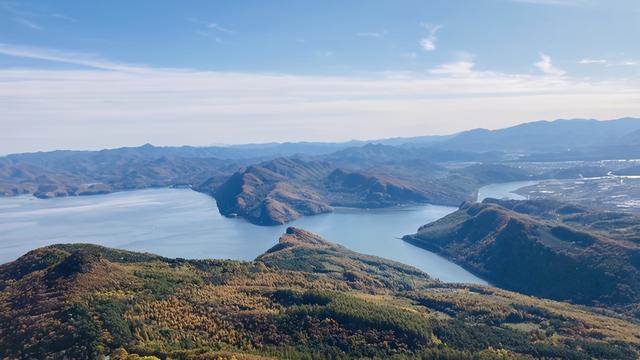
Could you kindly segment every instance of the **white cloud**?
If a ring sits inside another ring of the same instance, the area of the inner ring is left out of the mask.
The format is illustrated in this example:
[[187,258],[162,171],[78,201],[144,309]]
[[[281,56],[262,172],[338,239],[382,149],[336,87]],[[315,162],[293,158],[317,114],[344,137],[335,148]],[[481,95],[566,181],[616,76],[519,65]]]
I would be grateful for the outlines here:
[[581,59],[579,62],[579,64],[587,65],[592,64],[607,64],[608,62],[607,60],[603,59],[596,59],[584,58],[586,59]]
[[263,142],[267,141],[340,140],[454,132],[477,126],[492,128],[543,118],[609,118],[640,115],[640,79],[591,81],[531,74],[511,74],[475,70],[471,61],[460,61],[438,67],[429,72],[379,73],[356,76],[326,76],[221,72],[143,67],[119,63],[89,56],[50,50],[35,49],[19,52],[3,45],[0,52],[11,52],[16,56],[37,57],[90,66],[84,69],[0,69],[0,153],[58,148],[99,148],[140,144],[150,142],[160,145]]
[[375,32],[360,32],[356,33],[356,36],[361,37],[365,37],[378,38],[383,36],[384,34],[385,33]]
[[420,44],[423,50],[428,51],[433,51],[437,48],[436,47],[434,40],[430,38],[424,38],[420,40]]
[[600,64],[605,65],[609,67],[628,66],[633,66],[640,65],[640,61],[634,60],[616,60],[598,59],[594,59],[584,58],[577,63],[585,65],[596,64]]
[[219,25],[219,24],[212,22],[208,22],[210,23],[206,23],[206,27],[223,33],[232,34],[236,32],[234,31],[229,29]]
[[420,40],[420,44],[421,48],[425,51],[432,51],[436,50],[437,32],[441,29],[441,25],[435,25],[423,24],[423,27],[429,31],[428,35]]
[[553,65],[551,57],[541,52],[540,57],[540,61],[535,63],[535,67],[545,74],[553,76],[561,76],[567,73],[563,70],[558,68]]
[[452,63],[444,64],[428,71],[433,74],[440,74],[456,76],[461,76],[470,75],[473,73],[473,69],[475,65],[472,61],[458,61]]
[[79,20],[75,18],[64,14],[58,13],[53,13],[50,15],[54,18],[62,20],[69,22],[78,22]]

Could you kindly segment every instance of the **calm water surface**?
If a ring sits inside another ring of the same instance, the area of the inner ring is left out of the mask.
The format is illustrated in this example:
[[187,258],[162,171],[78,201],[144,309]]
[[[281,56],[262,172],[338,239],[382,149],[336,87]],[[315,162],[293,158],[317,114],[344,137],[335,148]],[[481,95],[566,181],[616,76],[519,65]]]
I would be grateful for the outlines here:
[[513,192],[521,188],[538,184],[541,181],[518,181],[514,182],[497,183],[488,185],[483,187],[478,190],[478,194],[477,201],[481,202],[482,201],[487,198],[505,199],[520,200],[527,200],[524,196],[515,193]]
[[[232,259],[251,260],[275,244],[287,226],[260,227],[238,218],[231,219],[220,216],[214,199],[206,195],[186,189],[153,189],[92,196],[59,198],[43,200],[30,196],[0,198],[0,263],[10,261],[35,248],[56,243],[91,243],[137,251],[153,252],[167,257]],[[453,282],[486,283],[452,262],[400,240],[401,236],[415,232],[419,226],[445,216],[456,209],[452,207],[426,205],[372,210],[338,209],[333,213],[302,218],[289,224],[309,230],[358,252],[380,256],[415,266],[444,281]],[[505,189],[498,186],[482,192],[483,196],[494,197]]]

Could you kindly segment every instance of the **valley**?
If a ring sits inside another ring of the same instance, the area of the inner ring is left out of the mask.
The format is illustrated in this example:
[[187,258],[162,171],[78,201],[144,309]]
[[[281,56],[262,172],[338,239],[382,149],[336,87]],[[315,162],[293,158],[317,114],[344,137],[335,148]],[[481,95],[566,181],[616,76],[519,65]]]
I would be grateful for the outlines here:
[[[523,358],[615,359],[639,357],[640,281],[640,229],[637,161],[632,158],[610,160],[598,158],[629,148],[640,124],[633,118],[603,123],[588,120],[531,123],[494,131],[474,130],[447,137],[375,140],[370,142],[257,144],[222,147],[159,147],[148,145],[99,151],[58,151],[0,157],[0,240],[0,353],[19,358],[49,354],[75,357],[221,359],[304,358],[421,358],[518,359]],[[576,138],[546,150],[537,143],[554,131],[575,133]]]
[[396,1],[380,0],[164,1],[0,0],[0,360],[640,360],[640,61],[640,0],[482,0]]

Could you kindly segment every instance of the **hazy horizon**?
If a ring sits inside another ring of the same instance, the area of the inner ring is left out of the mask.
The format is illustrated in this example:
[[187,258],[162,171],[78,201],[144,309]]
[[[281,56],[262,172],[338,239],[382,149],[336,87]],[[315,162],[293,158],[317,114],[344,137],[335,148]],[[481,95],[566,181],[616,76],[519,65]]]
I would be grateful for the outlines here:
[[613,121],[623,119],[636,119],[640,120],[640,117],[632,116],[625,116],[625,117],[614,119],[567,119],[537,120],[518,123],[505,127],[488,128],[480,127],[470,128],[451,133],[439,134],[419,134],[407,136],[393,136],[382,138],[357,139],[339,140],[334,141],[328,140],[308,141],[310,140],[289,140],[261,142],[216,143],[206,144],[192,144],[188,143],[162,144],[147,142],[136,144],[128,144],[117,146],[106,147],[72,148],[57,148],[29,151],[20,152],[0,153],[0,157],[14,154],[27,153],[58,151],[86,151],[109,150],[121,148],[131,148],[140,147],[146,145],[151,145],[155,147],[179,147],[183,146],[196,147],[228,147],[252,145],[291,144],[307,143],[326,144],[340,144],[352,142],[372,142],[393,139],[408,139],[418,137],[454,136],[458,134],[466,131],[483,129],[484,130],[496,130],[526,124],[533,122],[575,121],[593,120],[598,121]]
[[163,145],[196,145],[312,141],[336,142],[350,140],[449,134],[477,127],[493,129],[541,119],[572,118],[609,119],[640,115],[640,57],[638,20],[640,3],[634,1],[560,0],[407,1],[402,3],[383,1],[326,2],[302,5],[293,1],[259,2],[194,1],[189,4],[116,1],[90,5],[80,1],[0,1],[0,154],[57,149],[101,149],[148,143]]

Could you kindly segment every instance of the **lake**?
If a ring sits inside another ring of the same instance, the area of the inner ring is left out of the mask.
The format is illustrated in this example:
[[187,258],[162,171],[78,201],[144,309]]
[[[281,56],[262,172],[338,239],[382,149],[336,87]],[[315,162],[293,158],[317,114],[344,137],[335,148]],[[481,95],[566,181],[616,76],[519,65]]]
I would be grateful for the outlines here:
[[[0,263],[10,261],[35,248],[57,243],[90,243],[136,251],[150,252],[169,257],[252,260],[275,244],[287,226],[296,226],[319,234],[329,240],[343,245],[353,250],[402,262],[419,268],[436,278],[449,282],[487,283],[459,266],[435,254],[402,241],[399,237],[415,232],[419,226],[440,218],[454,211],[453,207],[426,205],[369,210],[337,208],[333,213],[301,218],[285,226],[262,227],[251,224],[241,218],[226,218],[219,214],[215,200],[207,195],[187,189],[150,189],[115,193],[104,195],[43,199],[27,196],[0,199]],[[483,196],[495,197],[511,186],[506,183],[503,187],[495,186],[482,192]]]
[[240,218],[226,218],[219,214],[215,200],[207,195],[187,189],[152,189],[93,196],[58,198],[44,200],[29,196],[0,199],[0,262],[10,261],[32,249],[50,244],[84,242],[136,251],[151,252],[170,257],[252,260],[274,245],[287,226],[298,226],[359,252],[381,256],[415,266],[445,281],[484,283],[479,279],[458,266],[432,253],[409,244],[399,239],[403,235],[415,232],[418,226],[437,219],[455,210],[455,208],[429,205],[370,210],[337,208],[333,213],[301,218],[285,226],[258,227]]
[[521,188],[538,184],[541,181],[517,181],[513,182],[498,183],[487,185],[479,189],[477,199],[480,202],[487,198],[503,199],[522,200],[527,200],[524,196],[515,193],[515,191]]
[[[90,243],[136,251],[146,251],[169,257],[252,260],[275,244],[287,226],[296,226],[319,234],[327,239],[362,253],[380,256],[414,266],[441,280],[449,282],[486,283],[461,267],[435,254],[402,241],[399,237],[415,232],[419,226],[438,219],[456,210],[454,207],[430,205],[410,206],[370,210],[338,208],[332,213],[301,218],[287,225],[263,227],[251,224],[240,218],[227,218],[219,214],[215,200],[209,196],[187,189],[151,189],[149,190],[127,191],[104,195],[71,197],[42,200],[31,196],[0,198],[0,263],[13,260],[35,248],[58,243]],[[488,197],[522,199],[514,191],[522,187],[535,184],[535,180],[486,185],[478,191],[478,201]]]

